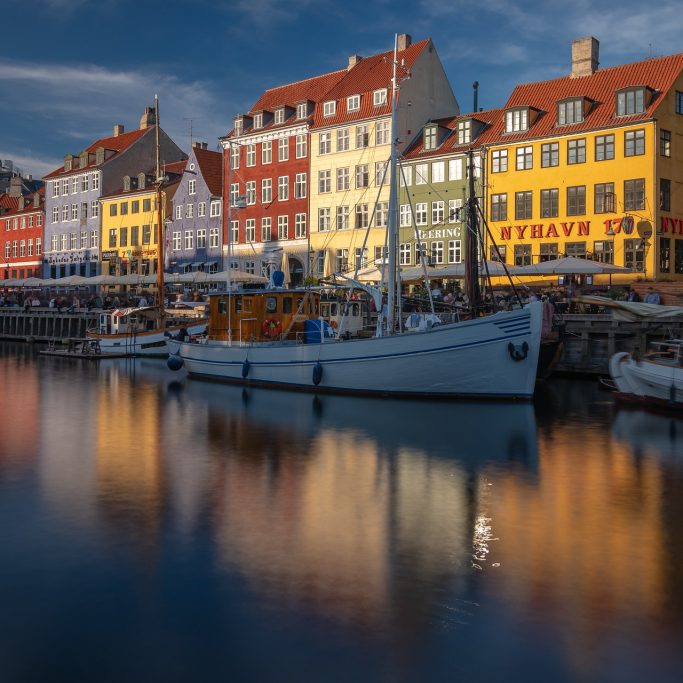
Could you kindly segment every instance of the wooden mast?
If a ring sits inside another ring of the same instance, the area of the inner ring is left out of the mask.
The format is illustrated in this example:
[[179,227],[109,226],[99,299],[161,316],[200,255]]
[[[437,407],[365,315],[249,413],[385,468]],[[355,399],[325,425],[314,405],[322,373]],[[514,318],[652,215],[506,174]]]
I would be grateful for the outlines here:
[[159,120],[158,96],[155,94],[155,131],[156,135],[155,146],[156,152],[155,167],[155,171],[157,222],[158,227],[157,232],[157,289],[159,313],[160,318],[163,319],[165,313],[164,304],[164,230],[162,208],[162,187],[164,178],[161,174],[160,163]]

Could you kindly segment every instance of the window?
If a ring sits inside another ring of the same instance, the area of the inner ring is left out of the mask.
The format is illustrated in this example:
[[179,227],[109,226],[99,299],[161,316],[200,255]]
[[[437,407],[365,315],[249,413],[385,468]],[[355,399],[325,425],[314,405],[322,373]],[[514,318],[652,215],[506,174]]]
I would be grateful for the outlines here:
[[206,202],[199,202],[198,205],[198,217],[205,217],[206,213]]
[[215,200],[211,201],[210,208],[210,217],[216,217],[221,215],[221,200]]
[[81,191],[86,193],[89,189],[89,176],[90,175],[86,174],[81,177]]
[[262,164],[268,164],[272,163],[272,141],[264,141],[262,144]]
[[27,248],[27,255],[30,257],[34,255],[33,244],[33,239],[28,239]]
[[191,196],[192,195],[196,194],[196,179],[192,179],[188,181],[188,192]]
[[408,204],[402,204],[399,208],[399,223],[400,227],[412,227],[412,217],[411,206]]
[[281,162],[289,160],[289,140],[286,138],[282,138],[278,140],[278,161]]
[[557,217],[559,208],[559,191],[556,187],[552,189],[547,189],[541,190],[541,218]]
[[345,205],[341,205],[337,207],[336,214],[336,227],[339,231],[339,229],[347,229],[349,226],[349,207]]
[[214,227],[210,228],[209,235],[210,242],[209,246],[216,249],[219,245],[219,227]]
[[255,129],[259,129],[263,127],[263,114],[261,113],[256,113],[253,117],[253,128]]
[[457,127],[457,138],[458,144],[468,144],[471,140],[471,121],[469,120],[458,122]]
[[614,159],[614,134],[609,134],[611,135],[596,136],[595,143],[595,160],[598,161]]
[[524,108],[522,109],[515,109],[507,111],[505,115],[505,132],[508,133],[526,131],[528,128],[528,108]]
[[19,256],[21,257],[25,257],[26,255],[25,240],[20,240],[19,245]]
[[256,222],[254,218],[245,220],[245,241],[248,243],[252,243],[256,241],[255,228]]
[[[51,251],[53,251],[54,252],[58,250],[58,235],[55,234],[51,236]],[[11,244],[8,242],[6,242],[6,246],[7,245]],[[6,252],[8,257],[9,257],[9,252]]]
[[112,217],[117,216],[118,210],[118,208],[116,204],[112,203],[109,208],[110,208],[110,212],[109,213],[110,217]]
[[261,220],[261,241],[264,242],[270,241],[272,238],[272,217],[263,217]]
[[568,140],[567,155],[567,164],[574,164],[585,163],[586,159],[586,141],[584,137],[580,139],[572,140]]
[[586,211],[586,186],[572,186],[567,188],[567,215],[585,215]]
[[541,148],[541,167],[553,167],[559,165],[559,143],[557,142],[551,143],[543,144]]
[[368,147],[369,143],[369,128],[368,124],[363,124],[356,127],[356,149]]
[[379,202],[376,204],[375,215],[375,223],[376,227],[386,227],[388,223],[388,202]]
[[360,95],[354,95],[347,98],[347,112],[353,112],[360,110]]
[[368,204],[357,204],[355,208],[355,228],[367,228],[369,219]]
[[425,150],[434,150],[437,146],[437,130],[435,126],[429,126],[424,129],[423,140],[423,145]]
[[388,247],[384,246],[375,246],[374,251],[374,264],[383,264],[388,262]]
[[368,164],[362,164],[356,166],[355,172],[356,178],[356,188],[364,188],[369,186],[369,177]]
[[[251,143],[246,146],[246,167],[254,167],[256,164],[256,144]],[[239,152],[239,148],[237,148]]]
[[262,194],[262,203],[266,204],[272,202],[272,178],[266,178],[262,180],[262,186],[261,190]]
[[62,196],[68,195],[69,191],[69,180],[69,178],[62,179],[62,187],[61,192]]
[[[59,220],[59,207],[53,207],[52,216],[52,223],[57,223]],[[7,229],[9,229],[9,219],[7,222]]]
[[295,155],[297,159],[305,158],[307,154],[307,137],[304,133],[296,136]]
[[[184,236],[184,242],[186,250],[190,250],[194,248],[194,231],[190,230],[186,230]],[[144,237],[143,240],[144,243]]]
[[148,199],[143,199],[143,207],[142,205],[143,212],[149,212],[151,209],[151,199],[147,198]]
[[323,115],[326,117],[334,116],[336,112],[336,101],[328,101],[323,104]]
[[109,248],[115,248],[117,245],[117,228],[113,228],[109,230],[109,240],[108,244]]
[[306,198],[307,194],[307,173],[297,173],[295,177],[295,182],[294,195],[296,199]]
[[[12,257],[16,258],[18,255],[18,242],[19,241],[15,240],[12,243]],[[63,236],[66,237],[66,235]]]
[[383,162],[375,162],[375,183],[377,187],[381,187],[386,179],[386,175],[388,172],[389,162],[388,160]]
[[131,237],[130,242],[131,246],[139,246],[139,226],[132,226],[131,229]]
[[297,213],[295,216],[295,238],[300,239],[306,237],[306,213]]
[[596,184],[594,196],[595,204],[595,213],[611,213],[615,211],[615,201],[614,183],[603,183],[601,184]]
[[614,242],[605,240],[606,241],[595,241],[593,247],[594,260],[603,263],[614,264]]
[[179,251],[181,248],[181,231],[173,231],[172,236],[172,251]]
[[336,272],[346,272],[348,269],[348,249],[337,249],[336,252],[335,264],[336,266]]
[[448,201],[448,207],[449,215],[448,219],[449,223],[453,223],[462,222],[462,213],[463,199],[453,199]]
[[140,205],[139,200],[133,200],[131,203],[131,213],[136,214],[134,213],[139,213],[139,211]]
[[331,133],[329,132],[319,134],[319,154],[322,155],[331,153]]
[[462,251],[461,240],[448,240],[448,263],[458,263],[462,262]]
[[[87,202],[83,202],[82,204],[81,202],[81,211],[80,215],[81,219],[81,223],[85,223],[87,221],[88,213],[88,204]],[[24,227],[23,224],[22,227]]]
[[428,222],[428,202],[419,202],[415,204],[415,222],[416,226],[426,226]]
[[507,193],[491,194],[491,219],[494,221],[500,221],[507,220]]
[[281,108],[276,109],[274,115],[274,123],[277,125],[284,123],[285,119],[285,110],[283,107],[279,107]]
[[142,244],[147,245],[151,243],[151,225],[142,225]]
[[494,150],[492,153],[492,173],[504,172],[508,170],[508,152],[506,148],[501,150]]
[[[66,204],[62,206],[62,213],[61,218],[62,222],[67,222],[69,219],[69,206],[70,205]],[[116,213],[117,207],[116,205],[112,205],[114,209],[114,213],[112,215],[116,216],[117,214]]]
[[237,137],[243,133],[244,123],[242,119],[241,118],[234,121],[234,133]]
[[401,187],[406,187],[412,185],[412,166],[405,165],[401,164],[399,170],[399,181]]
[[[256,182],[252,180],[246,182],[245,188],[246,198],[246,205],[256,205]],[[192,205],[188,205],[188,209]],[[189,214],[188,217],[192,217]]]
[[410,265],[412,261],[412,245],[409,243],[401,243],[399,249],[399,265]]
[[565,252],[567,256],[579,258],[586,258],[586,242],[566,242],[565,245]]
[[297,106],[296,110],[297,114],[297,118],[300,119],[306,118],[307,114],[307,103],[298,103]]
[[516,170],[527,170],[533,168],[533,150],[532,146],[524,146],[516,149]]
[[544,262],[552,260],[557,259],[559,255],[558,249],[558,245],[555,243],[544,243],[540,245],[540,249],[539,262]]
[[239,221],[235,220],[231,221],[230,240],[234,243],[238,243],[239,239]]
[[288,216],[284,215],[285,216],[278,216],[278,240],[288,240]]
[[558,125],[567,125],[582,122],[584,118],[583,113],[583,99],[579,98],[558,102],[558,114],[557,121]]
[[531,265],[532,261],[532,249],[531,245],[514,245],[514,265],[518,266],[522,266]]
[[444,248],[443,241],[433,241],[430,246],[430,262],[436,265],[444,263]]
[[660,155],[666,157],[671,157],[671,131],[660,129]]
[[183,205],[176,205],[175,210],[175,219],[178,220],[182,219],[183,215]]
[[79,180],[77,176],[72,176],[71,181],[71,190],[72,194],[74,194],[78,193],[79,184]]
[[431,167],[432,179],[432,183],[444,182],[445,178],[445,165],[443,161],[441,161],[432,163]]
[[289,198],[289,176],[280,176],[278,179],[278,201],[287,201]]
[[518,220],[527,219],[532,217],[532,191],[515,192],[515,219]]
[[379,106],[383,105],[387,103],[387,89],[385,88],[383,89],[375,90],[373,94],[373,102],[374,106]]
[[[90,244],[91,248],[99,248],[99,231],[93,229],[90,234]],[[38,248],[38,240],[36,241],[37,249],[37,253],[39,253]]]
[[429,181],[429,163],[421,163],[415,165],[415,184],[418,185],[427,184]]
[[349,169],[345,167],[337,169],[336,183],[336,187],[337,191],[344,191],[348,190],[350,186]]
[[337,130],[337,151],[345,151],[349,150],[350,143],[349,140],[350,140],[349,129],[347,128],[341,128]]
[[[230,164],[232,169],[238,169],[240,164],[240,147],[237,145],[230,145]],[[255,146],[254,151],[255,153]]]
[[120,207],[120,215],[128,215],[128,202],[121,202]]
[[[186,207],[186,217],[189,218],[193,218],[194,216],[194,204],[187,204]],[[248,186],[249,184],[247,182],[247,193],[249,190]]]
[[196,237],[197,249],[206,249],[206,229],[202,228],[197,230]]
[[624,180],[624,211],[645,209],[645,180],[643,179]]
[[660,210],[669,212],[671,209],[671,180],[662,178],[660,178]]
[[52,198],[59,197],[60,192],[59,194],[60,181],[53,181],[52,186]]
[[331,192],[331,170],[323,170],[318,172],[319,189],[319,193]]
[[643,155],[645,152],[645,132],[642,128],[638,130],[625,132],[624,137],[624,152],[625,156],[630,156]]
[[331,212],[329,207],[320,207],[318,210],[318,231],[329,231],[331,226]]
[[676,103],[675,105],[677,114],[683,114],[683,92],[676,91]]
[[445,205],[444,201],[432,201],[432,225],[440,225],[444,223],[445,215]]
[[375,134],[376,139],[375,142],[376,145],[382,145],[389,144],[390,140],[390,121],[386,120],[378,121],[376,125]]
[[628,89],[617,93],[617,100],[616,105],[617,107],[616,116],[623,116],[641,113],[645,112],[645,88],[638,88]]
[[659,252],[660,256],[659,271],[665,273],[669,273],[671,266],[671,242],[670,238],[659,237]]

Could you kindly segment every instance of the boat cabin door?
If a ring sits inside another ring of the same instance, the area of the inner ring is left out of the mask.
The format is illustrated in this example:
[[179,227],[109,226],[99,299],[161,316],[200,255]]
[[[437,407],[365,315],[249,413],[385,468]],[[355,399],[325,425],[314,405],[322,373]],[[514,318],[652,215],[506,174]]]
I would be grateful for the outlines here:
[[100,314],[99,319],[99,332],[102,334],[112,334],[112,323],[111,325],[112,318],[111,314]]

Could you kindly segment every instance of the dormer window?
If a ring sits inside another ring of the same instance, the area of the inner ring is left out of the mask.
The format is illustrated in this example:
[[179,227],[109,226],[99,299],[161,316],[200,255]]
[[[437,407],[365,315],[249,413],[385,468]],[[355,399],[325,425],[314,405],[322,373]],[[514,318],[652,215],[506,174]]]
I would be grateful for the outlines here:
[[557,125],[568,125],[582,122],[584,119],[584,98],[571,98],[558,103],[557,108]]
[[72,166],[73,158],[71,155],[67,155],[64,159],[64,171],[70,171],[72,170]]
[[347,98],[347,112],[353,112],[360,110],[360,95],[353,95]]
[[145,173],[140,173],[138,176],[138,188],[141,189],[145,189],[145,184],[146,178]]
[[471,141],[471,120],[466,120],[458,122],[457,127],[457,136],[458,144],[469,144]]
[[255,129],[259,129],[263,127],[263,114],[261,113],[255,113],[253,119],[253,128]]
[[280,108],[276,109],[274,115],[274,123],[276,124],[280,124],[284,123],[285,119],[285,111],[284,106]]
[[308,107],[306,102],[297,104],[297,118],[300,119],[306,118],[308,114]]
[[528,130],[529,124],[529,108],[527,107],[507,110],[505,113],[505,133],[523,132]]
[[373,102],[374,106],[380,106],[386,104],[387,100],[387,88],[382,88],[384,89],[375,90],[373,94]]
[[616,93],[616,116],[624,116],[643,113],[646,107],[645,100],[645,87],[639,87],[626,89]]
[[328,101],[323,103],[323,115],[326,117],[334,116],[336,112],[336,101]]
[[243,120],[240,118],[234,121],[234,132],[235,136],[237,136],[242,135],[243,131]]
[[430,126],[425,128],[424,133],[424,150],[434,150],[437,146],[437,131],[436,126]]

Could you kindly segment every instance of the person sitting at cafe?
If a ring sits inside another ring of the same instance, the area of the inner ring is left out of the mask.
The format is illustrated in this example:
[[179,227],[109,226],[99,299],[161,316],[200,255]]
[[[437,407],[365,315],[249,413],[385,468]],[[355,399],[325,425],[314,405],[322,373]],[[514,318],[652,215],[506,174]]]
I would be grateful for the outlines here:
[[659,293],[654,290],[653,287],[648,287],[648,293],[645,298],[645,303],[660,305],[661,301]]

